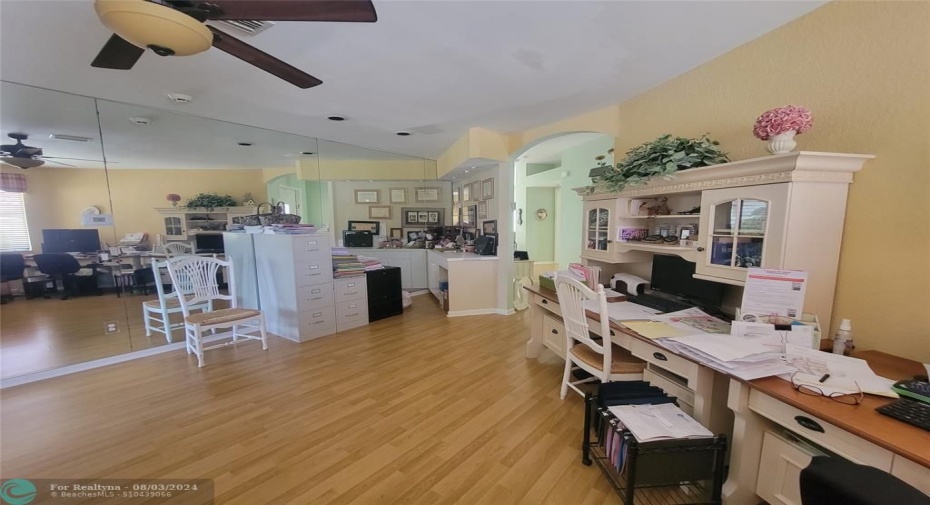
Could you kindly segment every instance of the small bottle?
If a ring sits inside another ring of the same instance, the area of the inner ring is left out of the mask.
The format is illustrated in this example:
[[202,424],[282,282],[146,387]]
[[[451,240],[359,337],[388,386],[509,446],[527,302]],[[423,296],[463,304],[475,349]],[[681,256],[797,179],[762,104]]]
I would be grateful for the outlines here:
[[853,334],[851,326],[851,321],[848,319],[842,319],[841,323],[833,339],[833,353],[838,354],[842,354],[848,356],[854,348]]

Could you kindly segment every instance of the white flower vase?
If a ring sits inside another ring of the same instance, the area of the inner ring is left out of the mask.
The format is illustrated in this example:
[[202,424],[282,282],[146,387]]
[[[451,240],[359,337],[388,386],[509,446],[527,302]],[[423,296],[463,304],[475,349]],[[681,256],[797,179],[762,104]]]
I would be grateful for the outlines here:
[[797,144],[794,140],[796,133],[795,129],[769,137],[767,145],[767,149],[770,153],[775,154],[789,153],[789,152],[793,151]]

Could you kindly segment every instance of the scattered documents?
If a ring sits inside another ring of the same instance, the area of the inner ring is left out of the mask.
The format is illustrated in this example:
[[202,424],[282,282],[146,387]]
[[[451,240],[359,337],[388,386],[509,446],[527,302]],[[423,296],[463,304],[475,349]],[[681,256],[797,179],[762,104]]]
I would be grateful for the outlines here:
[[689,332],[670,325],[664,322],[656,321],[628,321],[622,321],[622,324],[631,330],[644,337],[651,339],[687,336]]
[[[653,320],[658,311],[649,308],[626,302],[620,303],[608,303],[607,306],[609,319],[616,322],[632,320]],[[585,300],[582,305],[586,310],[599,313],[599,306],[597,300]]]
[[819,347],[819,339],[814,336],[814,327],[806,325],[792,325],[789,330],[777,330],[775,325],[764,323],[753,323],[738,321],[733,321],[731,335],[738,338],[751,340],[778,352],[784,352],[786,343],[814,349]]
[[[786,362],[797,370],[793,377],[794,384],[804,384],[818,388],[826,394],[849,394],[856,393],[860,390],[865,393],[891,397],[898,396],[891,388],[895,381],[876,375],[865,360],[821,351],[788,343],[786,347]],[[791,380],[790,376],[782,377]],[[821,381],[826,376],[825,380]]]
[[791,373],[795,370],[785,362],[782,353],[760,343],[745,339],[740,339],[729,335],[713,334],[703,334],[657,340],[657,343],[675,352],[689,357],[706,366],[745,380],[752,380],[764,377]]
[[706,438],[714,436],[710,431],[673,404],[667,403],[656,405],[622,405],[609,407],[609,410],[632,435],[639,442],[668,439]]
[[801,317],[808,276],[807,272],[801,271],[754,268],[749,268],[743,294],[741,309],[741,317],[743,321],[756,322],[759,316],[778,315],[794,318]]

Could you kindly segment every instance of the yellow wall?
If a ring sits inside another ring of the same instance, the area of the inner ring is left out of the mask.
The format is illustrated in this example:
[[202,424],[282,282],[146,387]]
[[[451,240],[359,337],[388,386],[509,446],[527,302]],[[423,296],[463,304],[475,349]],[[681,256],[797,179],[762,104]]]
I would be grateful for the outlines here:
[[[101,239],[111,244],[127,233],[141,231],[149,233],[150,242],[154,242],[156,234],[162,233],[162,223],[159,214],[153,209],[171,206],[164,198],[169,193],[179,194],[182,198],[181,204],[199,192],[228,194],[240,202],[245,192],[251,192],[257,203],[266,200],[266,190],[261,169],[224,170],[166,169],[118,169],[109,171],[110,194],[113,203],[114,227],[100,228]],[[41,243],[41,229],[46,228],[80,228],[80,210],[90,205],[97,206],[104,213],[111,212],[105,172],[101,169],[41,168],[27,171],[26,213],[34,250],[39,251]]]

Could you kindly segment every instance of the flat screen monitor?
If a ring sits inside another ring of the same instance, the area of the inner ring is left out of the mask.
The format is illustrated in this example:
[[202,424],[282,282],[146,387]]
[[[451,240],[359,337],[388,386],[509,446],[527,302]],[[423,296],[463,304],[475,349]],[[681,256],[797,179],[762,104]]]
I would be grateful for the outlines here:
[[199,233],[195,235],[195,253],[223,253],[225,250],[223,236],[221,233]]
[[42,251],[45,253],[69,253],[73,252],[84,253],[97,253],[100,249],[100,241],[99,234],[97,229],[42,229],[43,237]]
[[653,256],[651,286],[653,290],[683,298],[692,302],[697,305],[702,305],[716,308],[721,306],[724,288],[723,284],[693,278],[695,271],[695,263],[687,261],[677,256],[656,254]]

